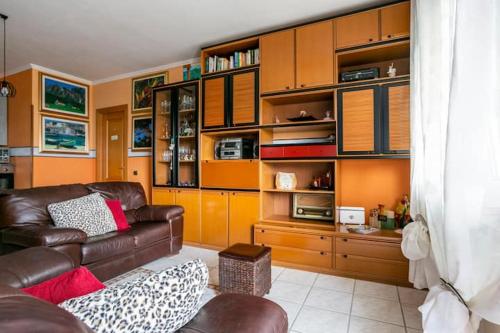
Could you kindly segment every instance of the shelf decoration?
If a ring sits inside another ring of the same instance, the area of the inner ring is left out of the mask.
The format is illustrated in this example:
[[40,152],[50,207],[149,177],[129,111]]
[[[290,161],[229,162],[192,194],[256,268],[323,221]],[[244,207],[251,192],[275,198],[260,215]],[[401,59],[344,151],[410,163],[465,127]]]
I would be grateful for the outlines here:
[[133,135],[132,140],[132,150],[150,150],[152,146],[152,117],[132,117],[132,127],[133,125],[132,131]]
[[42,134],[41,152],[68,153],[88,153],[89,149],[88,144],[88,122],[64,119],[45,116],[42,116],[42,126],[41,130]]
[[139,112],[146,112],[151,110],[152,106],[152,88],[161,85],[168,83],[168,73],[162,73],[155,75],[133,79],[132,82],[132,112],[138,113]]
[[88,115],[88,86],[81,84],[42,74],[41,77],[41,100],[42,110],[52,112],[64,113],[69,115],[87,117]]
[[276,177],[275,184],[277,189],[282,190],[295,190],[295,189],[297,185],[297,179],[295,173],[294,173],[277,172]]

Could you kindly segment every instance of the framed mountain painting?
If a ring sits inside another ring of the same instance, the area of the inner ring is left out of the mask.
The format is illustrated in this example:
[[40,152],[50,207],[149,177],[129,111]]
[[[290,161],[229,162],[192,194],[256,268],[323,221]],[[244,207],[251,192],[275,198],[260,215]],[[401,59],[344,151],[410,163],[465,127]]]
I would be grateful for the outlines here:
[[66,153],[89,153],[88,142],[88,122],[57,118],[46,116],[42,116],[41,132],[42,132],[41,152]]
[[132,112],[145,112],[151,110],[152,106],[152,88],[167,83],[168,79],[166,73],[163,73],[155,75],[146,77],[137,78],[132,80]]
[[88,86],[74,82],[42,74],[41,77],[41,106],[42,110],[46,111],[63,113],[76,116],[88,117]]

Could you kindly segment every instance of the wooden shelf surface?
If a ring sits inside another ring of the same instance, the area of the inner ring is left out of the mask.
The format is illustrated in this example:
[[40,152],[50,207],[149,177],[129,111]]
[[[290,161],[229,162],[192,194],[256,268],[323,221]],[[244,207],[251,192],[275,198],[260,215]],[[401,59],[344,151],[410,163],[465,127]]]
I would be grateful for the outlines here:
[[411,79],[409,74],[405,75],[399,75],[395,77],[385,77],[373,79],[366,80],[362,80],[347,82],[340,82],[335,86],[339,88],[346,86],[356,85],[361,84],[365,85],[370,83],[377,84],[388,82],[392,82],[400,80],[407,80]]
[[303,189],[286,190],[274,189],[262,189],[263,192],[267,192],[284,193],[303,193],[324,194],[328,194],[333,195],[336,193],[332,190],[333,191],[327,190],[323,190]]
[[307,121],[289,122],[275,123],[267,124],[263,124],[262,123],[261,128],[274,128],[291,127],[312,126],[322,126],[335,125],[336,121],[332,119],[333,120],[319,120]]
[[301,219],[293,218],[289,216],[285,215],[272,215],[261,219],[261,223],[269,223],[273,224],[290,226],[297,227],[301,227],[305,229],[310,228],[322,228],[327,229],[333,231],[335,230],[335,225],[333,221],[329,222],[325,221],[321,221]]

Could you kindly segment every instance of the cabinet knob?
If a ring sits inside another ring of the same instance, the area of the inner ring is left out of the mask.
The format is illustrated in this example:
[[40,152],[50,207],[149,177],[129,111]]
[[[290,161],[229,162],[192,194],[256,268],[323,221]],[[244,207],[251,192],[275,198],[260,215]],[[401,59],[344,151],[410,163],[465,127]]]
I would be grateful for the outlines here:
[[390,34],[386,36],[388,37],[386,38],[392,38],[392,35]]
[[261,229],[261,233],[264,233],[266,231],[263,229]]
[[325,255],[325,252],[321,251],[320,254],[321,255]]
[[349,241],[348,240],[348,239],[343,238],[345,239],[341,239],[345,242]]
[[221,195],[224,195],[224,192],[221,192]]
[[287,90],[291,88],[288,86],[285,87]]
[[307,86],[304,84],[299,85],[302,87],[303,87]]
[[236,193],[234,192],[232,192],[233,197]]
[[320,236],[320,239],[323,240],[327,237],[324,236]]
[[344,254],[343,256],[344,258],[348,258],[348,255]]
[[371,38],[370,37],[369,42],[372,42],[373,40],[373,38]]

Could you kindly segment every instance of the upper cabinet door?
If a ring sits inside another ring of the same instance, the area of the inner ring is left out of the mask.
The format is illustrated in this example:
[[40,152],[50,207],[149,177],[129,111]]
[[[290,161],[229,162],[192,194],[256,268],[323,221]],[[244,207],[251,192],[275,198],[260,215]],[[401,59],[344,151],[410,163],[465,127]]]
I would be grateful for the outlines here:
[[266,93],[289,90],[295,88],[295,61],[294,57],[295,49],[294,41],[295,30],[286,30],[266,35],[261,37],[260,43],[261,55],[261,85],[262,93]]
[[252,71],[233,74],[232,77],[232,121],[233,126],[258,124],[258,71],[252,69]]
[[371,10],[369,11],[363,12],[339,18],[335,20],[336,44],[337,49],[367,44],[380,41],[379,26],[379,10]]
[[407,83],[400,83],[390,84],[383,86],[383,90],[384,134],[384,153],[394,154],[403,153],[409,153],[410,149],[410,91],[409,84]]
[[401,3],[382,8],[380,12],[381,18],[381,36],[382,40],[389,40],[395,38],[408,37],[410,34],[410,1]]
[[371,87],[344,89],[338,91],[338,116],[339,154],[356,155],[370,154],[379,152],[380,133],[379,132],[380,124],[379,109],[380,111],[379,90],[379,86]]
[[332,20],[308,25],[296,29],[296,72],[297,88],[313,87],[333,84],[333,60],[334,56],[333,37],[333,25]]
[[215,78],[203,79],[203,128],[221,127],[225,126],[225,89],[226,91],[225,77],[219,77]]

